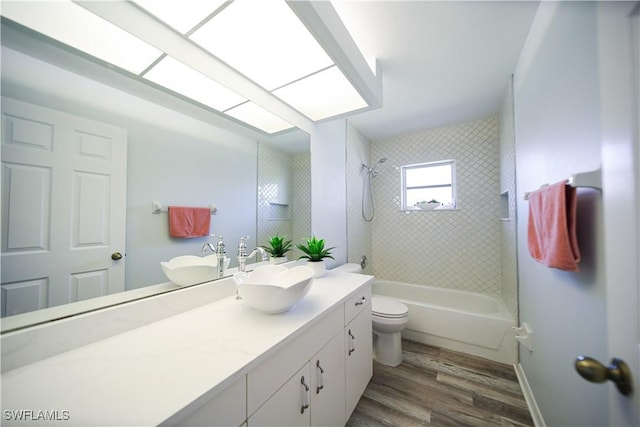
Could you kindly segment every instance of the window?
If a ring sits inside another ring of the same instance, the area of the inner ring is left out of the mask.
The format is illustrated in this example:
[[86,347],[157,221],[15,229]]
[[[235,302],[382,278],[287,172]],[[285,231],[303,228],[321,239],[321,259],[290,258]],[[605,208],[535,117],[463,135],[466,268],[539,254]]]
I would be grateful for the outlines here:
[[430,205],[430,207],[437,206],[439,210],[444,209],[454,209],[456,205],[455,164],[455,160],[441,161],[401,166],[402,180],[402,210],[414,210],[427,208],[423,203],[435,200],[440,204],[437,205]]

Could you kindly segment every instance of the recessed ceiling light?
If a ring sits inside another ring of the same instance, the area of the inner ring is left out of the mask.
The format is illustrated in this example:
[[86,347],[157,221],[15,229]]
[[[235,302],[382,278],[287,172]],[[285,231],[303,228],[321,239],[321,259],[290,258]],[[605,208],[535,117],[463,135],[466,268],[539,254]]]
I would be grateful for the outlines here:
[[251,125],[268,133],[274,133],[288,129],[293,128],[291,124],[283,120],[274,114],[251,102],[247,102],[224,112],[227,113],[226,114]]
[[274,89],[334,64],[331,59],[284,1],[235,1],[228,6],[190,36],[192,40],[267,90]]
[[219,111],[227,109],[246,101],[246,99],[238,95],[220,84],[197,71],[171,57],[167,56],[146,73],[143,77],[171,90],[201,103]]
[[138,75],[163,53],[136,37],[81,7],[69,1],[34,2],[28,1],[20,2],[16,1],[2,2],[2,15],[36,31],[86,53]]
[[311,119],[315,121],[324,119],[348,112],[367,107],[366,103],[338,68],[334,66],[274,91],[275,95]]
[[190,0],[170,1],[148,0],[132,0],[136,3],[149,12],[181,33],[184,34],[191,30],[205,18],[207,17],[225,3],[225,0]]
[[381,93],[381,79],[371,75],[358,50],[329,2],[224,0],[188,0],[184,2],[149,0],[107,1],[59,1],[3,1],[2,14],[8,18],[58,41],[115,66],[115,71],[128,70],[197,103],[225,113],[267,133],[277,132],[297,126],[307,132],[313,131],[313,122],[375,105]]

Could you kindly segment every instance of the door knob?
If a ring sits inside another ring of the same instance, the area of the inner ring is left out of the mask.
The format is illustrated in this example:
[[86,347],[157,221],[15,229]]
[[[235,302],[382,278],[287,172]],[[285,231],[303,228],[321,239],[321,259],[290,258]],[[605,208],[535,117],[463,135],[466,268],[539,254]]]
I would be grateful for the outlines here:
[[111,258],[112,260],[117,261],[123,258],[122,254],[119,252],[114,252],[113,254],[112,252]]
[[605,366],[598,361],[590,357],[579,355],[575,362],[575,367],[577,371],[582,377],[588,381],[596,383],[601,383],[607,380],[613,381],[616,385],[620,393],[624,395],[629,395],[633,392],[632,381],[632,376],[631,371],[627,364],[622,359],[612,358],[610,366]]

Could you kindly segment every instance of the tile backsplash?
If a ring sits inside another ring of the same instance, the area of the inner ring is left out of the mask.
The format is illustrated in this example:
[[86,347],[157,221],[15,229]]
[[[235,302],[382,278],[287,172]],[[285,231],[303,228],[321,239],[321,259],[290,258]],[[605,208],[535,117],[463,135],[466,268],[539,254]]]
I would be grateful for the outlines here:
[[[294,244],[301,243],[310,235],[311,225],[310,186],[310,153],[300,153],[292,154],[275,149],[265,144],[259,145],[258,166],[257,239],[257,245],[267,245],[268,239],[277,234],[288,237]],[[288,255],[290,260],[296,259],[301,253],[294,247]]]
[[[500,221],[500,167],[498,117],[491,117],[464,123],[371,141],[369,159],[389,158],[386,162],[378,167],[379,175],[372,179],[373,195],[375,202],[375,219],[369,224],[360,217],[360,206],[364,176],[359,173],[356,157],[366,150],[360,146],[365,145],[355,129],[350,129],[347,146],[347,173],[349,233],[349,260],[353,262],[361,255],[352,251],[367,251],[367,238],[358,237],[371,227],[370,272],[381,278],[411,283],[430,285],[500,296],[501,262]],[[452,211],[401,211],[400,165],[455,159],[457,164],[457,209]],[[350,191],[360,196],[356,199],[348,196]]]

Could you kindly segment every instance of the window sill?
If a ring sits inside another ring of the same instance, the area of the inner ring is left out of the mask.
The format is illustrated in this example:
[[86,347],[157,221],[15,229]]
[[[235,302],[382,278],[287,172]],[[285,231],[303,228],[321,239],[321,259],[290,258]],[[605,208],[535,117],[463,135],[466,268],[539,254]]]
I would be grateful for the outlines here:
[[442,212],[455,211],[459,211],[460,209],[456,207],[457,208],[444,208],[428,209],[412,208],[400,209],[400,212],[404,212],[408,213],[415,212]]

